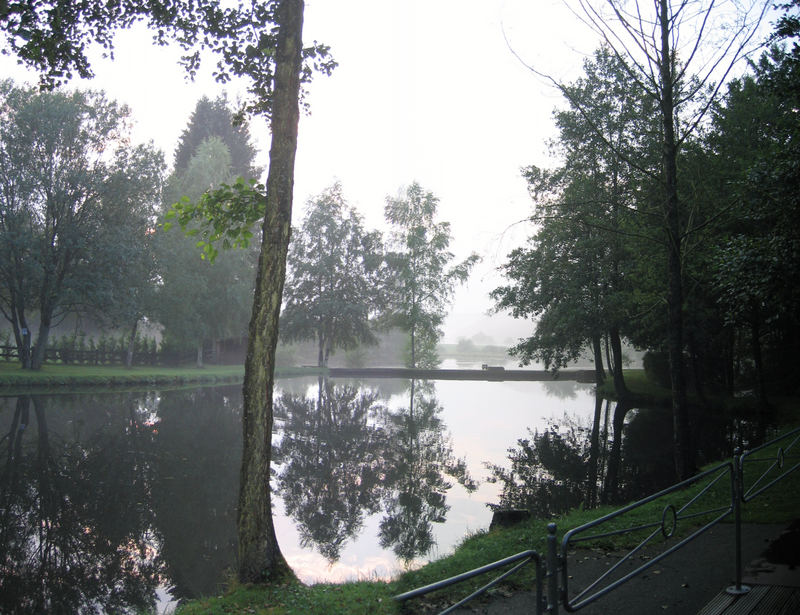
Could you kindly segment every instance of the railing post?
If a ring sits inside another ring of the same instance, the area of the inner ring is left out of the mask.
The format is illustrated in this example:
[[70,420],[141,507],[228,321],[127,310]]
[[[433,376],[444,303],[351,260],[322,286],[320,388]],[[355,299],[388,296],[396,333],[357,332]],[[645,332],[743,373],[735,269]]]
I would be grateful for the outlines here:
[[548,580],[547,601],[547,614],[557,615],[558,611],[559,592],[558,573],[559,568],[558,561],[556,530],[556,523],[551,523],[547,525],[548,532],[547,541],[546,574]]
[[736,584],[725,589],[727,593],[733,595],[740,595],[748,593],[751,588],[742,584],[742,551],[741,528],[741,508],[743,485],[742,450],[738,445],[734,451],[733,461],[732,484],[732,492],[734,514],[735,536],[735,544]]

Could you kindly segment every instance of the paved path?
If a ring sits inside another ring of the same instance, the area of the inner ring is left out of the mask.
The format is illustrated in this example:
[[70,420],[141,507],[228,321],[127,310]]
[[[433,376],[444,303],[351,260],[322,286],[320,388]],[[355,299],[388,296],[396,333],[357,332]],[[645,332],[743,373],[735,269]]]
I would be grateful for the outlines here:
[[[715,526],[693,542],[669,556],[645,572],[604,597],[580,610],[584,615],[638,615],[661,614],[689,615],[698,613],[720,591],[735,581],[734,525],[727,523]],[[795,543],[779,548],[777,540],[787,525],[762,525],[744,524],[743,529],[743,562],[757,564],[748,568],[746,581],[768,583],[778,578],[777,573],[788,576],[800,584],[800,552]],[[570,583],[570,596],[574,596],[578,588],[594,580],[617,561],[621,554],[578,549],[569,561]],[[531,615],[535,613],[533,593],[529,592],[518,592],[508,596],[494,595],[486,602],[478,602],[455,611],[461,615],[473,614],[494,615]],[[781,555],[792,564],[773,564]],[[794,535],[800,538],[800,523],[794,522],[799,531]],[[640,565],[642,558],[629,567]],[[565,610],[559,604],[559,613]]]

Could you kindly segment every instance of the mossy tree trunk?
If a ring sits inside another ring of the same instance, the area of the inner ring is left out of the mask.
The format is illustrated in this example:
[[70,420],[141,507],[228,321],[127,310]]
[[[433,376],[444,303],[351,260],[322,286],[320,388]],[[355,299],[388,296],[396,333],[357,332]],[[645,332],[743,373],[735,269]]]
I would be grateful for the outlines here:
[[274,530],[270,500],[270,471],[275,353],[278,337],[278,324],[286,267],[286,259],[290,233],[294,171],[299,115],[299,95],[304,1],[300,0],[283,0],[277,10],[278,33],[271,123],[272,137],[266,192],[266,209],[253,308],[250,324],[243,391],[243,456],[241,468],[237,526],[238,532],[238,578],[243,583],[263,583],[277,580],[291,573],[280,551]]

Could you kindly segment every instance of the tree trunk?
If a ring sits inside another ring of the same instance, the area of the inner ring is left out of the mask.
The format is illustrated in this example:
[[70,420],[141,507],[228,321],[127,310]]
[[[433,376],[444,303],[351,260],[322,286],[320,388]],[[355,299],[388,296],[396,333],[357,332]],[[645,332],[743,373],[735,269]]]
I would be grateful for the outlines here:
[[601,341],[600,334],[592,335],[592,343],[594,358],[596,384],[599,386],[605,383],[605,372],[603,364]]
[[241,583],[260,583],[279,580],[292,573],[279,550],[271,514],[270,489],[270,470],[275,352],[278,339],[278,323],[286,266],[286,258],[290,234],[295,157],[297,144],[303,15],[304,0],[283,0],[277,8],[278,31],[271,125],[272,139],[266,193],[266,206],[252,315],[250,324],[243,390],[243,454],[240,478],[237,525],[238,541],[238,578]]
[[609,332],[610,346],[611,344],[613,359],[613,380],[616,393],[619,399],[627,397],[628,393],[623,374],[623,368],[621,340],[618,326],[613,326]]
[[31,355],[30,368],[33,370],[40,370],[45,360],[46,349],[51,323],[51,314],[43,312],[41,316],[37,340]]
[[754,305],[750,326],[751,340],[751,347],[756,373],[757,382],[756,384],[757,398],[759,405],[759,411],[763,413],[767,410],[769,406],[763,364],[761,342],[760,311],[757,305]]
[[203,342],[201,341],[196,344],[196,368],[204,368],[203,357]]
[[595,410],[591,435],[590,438],[590,450],[587,475],[587,487],[586,506],[593,509],[597,504],[597,486],[598,470],[600,419],[602,412],[603,398],[598,394],[595,395]]
[[[125,365],[127,368],[131,368],[133,364],[133,361],[135,342],[138,325],[138,317],[134,322],[129,336],[126,355]],[[201,358],[202,360],[202,353]]]
[[415,343],[415,327],[412,325],[410,332],[410,363],[409,367],[413,369],[416,368]]
[[682,306],[683,301],[681,259],[681,240],[677,175],[677,148],[674,121],[674,77],[672,51],[670,47],[670,20],[668,0],[659,0],[661,41],[660,62],[661,111],[663,126],[663,167],[665,187],[665,216],[668,250],[668,348],[672,396],[673,436],[675,447],[675,466],[678,477],[682,479],[690,477],[694,471],[694,456],[691,445],[683,359],[683,329]]
[[11,303],[11,322],[19,359],[22,369],[31,369],[31,335],[25,314],[24,306],[18,308],[16,299],[12,296]]

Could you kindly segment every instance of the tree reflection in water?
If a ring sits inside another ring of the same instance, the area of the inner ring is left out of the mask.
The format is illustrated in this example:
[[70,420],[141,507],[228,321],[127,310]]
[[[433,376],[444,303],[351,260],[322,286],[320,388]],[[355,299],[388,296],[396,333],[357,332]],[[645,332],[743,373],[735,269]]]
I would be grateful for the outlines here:
[[444,476],[452,476],[469,491],[475,491],[476,485],[467,472],[465,462],[454,457],[452,447],[440,416],[442,409],[437,400],[433,382],[411,380],[408,407],[389,415],[387,427],[391,445],[387,451],[386,481],[389,486],[385,499],[386,515],[380,523],[380,545],[385,548],[391,547],[400,560],[407,562],[430,551],[434,544],[432,523],[444,523],[449,507],[446,503],[446,495],[452,485]]
[[286,507],[286,513],[297,521],[303,547],[313,545],[331,564],[339,559],[343,545],[362,529],[365,516],[377,513],[383,503],[385,514],[380,523],[379,539],[382,547],[391,549],[406,562],[430,551],[434,543],[432,523],[443,522],[447,513],[446,494],[451,486],[444,475],[453,476],[469,489],[475,489],[463,462],[456,459],[439,416],[441,409],[436,400],[432,384],[411,382],[409,404],[400,411],[391,411],[380,400],[379,391],[320,380],[316,399],[296,394],[283,394],[276,404],[276,418],[281,422],[282,434],[275,458],[279,465],[277,485]]
[[153,514],[145,503],[151,472],[148,459],[153,435],[132,396],[126,397],[125,413],[94,414],[94,422],[68,424],[60,416],[56,397],[18,396],[9,430],[1,437],[5,448],[0,467],[0,549],[2,556],[0,583],[0,611],[10,613],[123,613],[155,609],[155,593],[161,566],[152,532]]
[[[491,474],[488,480],[501,486],[499,501],[488,505],[493,509],[520,508],[530,510],[535,516],[546,517],[558,515],[578,506],[591,508],[600,503],[617,503],[638,499],[656,492],[678,481],[673,462],[672,439],[663,437],[663,433],[671,433],[672,419],[669,408],[637,408],[596,397],[592,422],[586,425],[566,415],[558,422],[552,422],[542,431],[529,431],[529,438],[518,439],[516,447],[509,450],[510,467],[494,464],[486,464]],[[699,457],[704,464],[730,456],[738,439],[746,440],[751,447],[763,440],[765,429],[758,421],[732,421],[730,417],[706,413],[698,418],[695,431]]]
[[161,552],[171,585],[170,593],[174,599],[191,598],[219,593],[220,571],[234,564],[236,555],[236,506],[241,455],[241,387],[234,385],[162,392],[159,399],[157,424],[159,451],[154,461],[154,474],[151,492],[152,504],[158,523],[158,532],[161,537]]
[[384,454],[387,446],[386,435],[378,420],[386,411],[375,392],[348,385],[336,386],[320,379],[316,400],[289,393],[283,394],[276,402],[275,415],[283,434],[274,452],[274,459],[279,466],[277,486],[284,501],[286,513],[297,522],[302,547],[314,546],[331,564],[338,560],[344,543],[357,534],[363,525],[364,515],[378,512],[384,480]]

